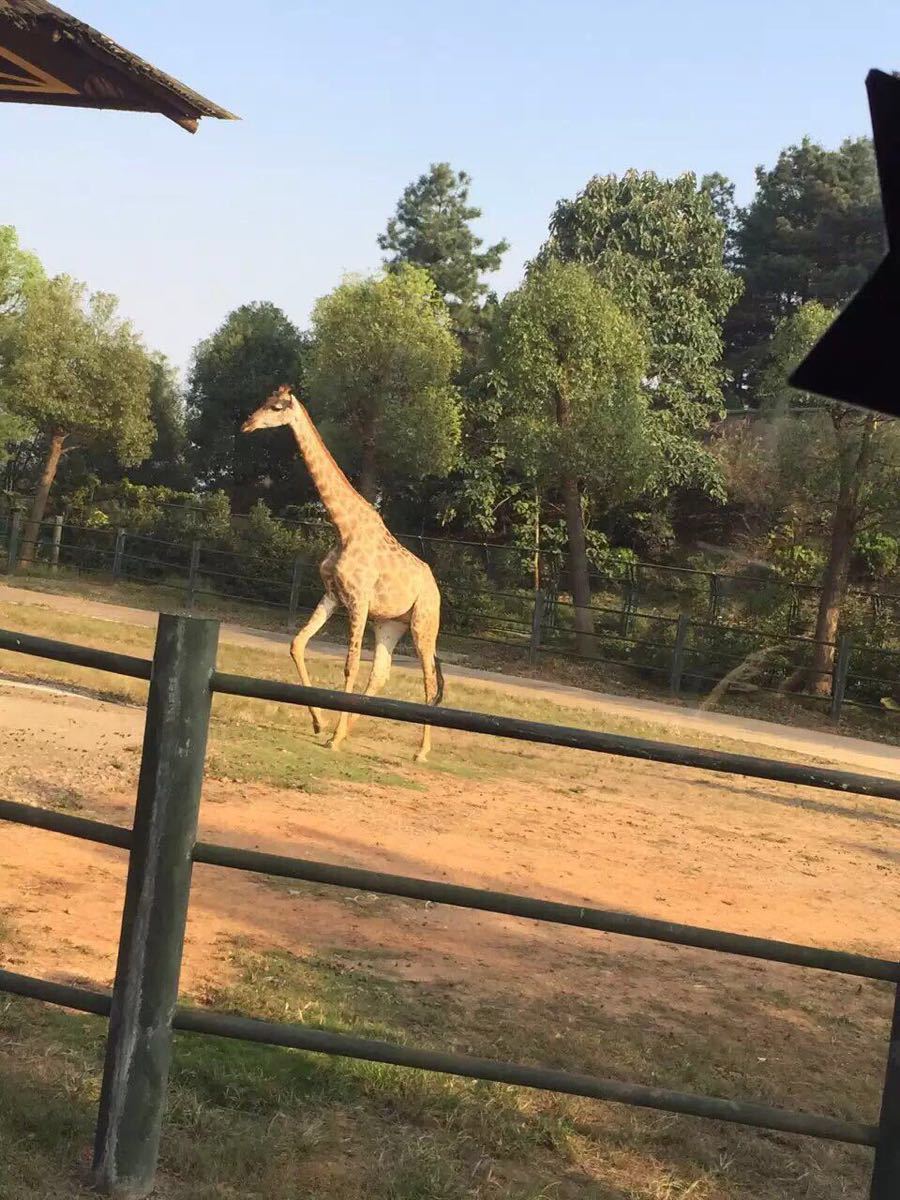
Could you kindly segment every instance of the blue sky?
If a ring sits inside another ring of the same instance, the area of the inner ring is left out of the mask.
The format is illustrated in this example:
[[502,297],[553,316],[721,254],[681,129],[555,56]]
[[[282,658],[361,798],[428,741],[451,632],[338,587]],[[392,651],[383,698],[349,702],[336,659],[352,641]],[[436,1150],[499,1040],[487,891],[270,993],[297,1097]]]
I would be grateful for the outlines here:
[[0,105],[0,140],[6,164],[0,223],[12,223],[52,272],[65,271],[116,294],[147,340],[184,367],[194,344],[241,302],[270,298],[303,325],[314,300],[350,272],[375,270],[381,258],[375,241],[405,184],[439,159],[471,173],[485,239],[508,238],[513,246],[494,285],[508,290],[543,239],[555,200],[575,193],[592,174],[651,168],[664,175],[720,170],[737,182],[739,198],[749,198],[756,163],[771,163],[781,147],[807,134],[829,145],[869,130],[863,78],[872,65],[893,70],[900,55],[900,6],[884,0],[685,1],[679,4],[654,0],[486,0],[436,4],[423,0],[339,0],[335,2],[185,0],[62,0],[77,15],[241,117],[241,123],[204,121],[193,138],[162,117]]

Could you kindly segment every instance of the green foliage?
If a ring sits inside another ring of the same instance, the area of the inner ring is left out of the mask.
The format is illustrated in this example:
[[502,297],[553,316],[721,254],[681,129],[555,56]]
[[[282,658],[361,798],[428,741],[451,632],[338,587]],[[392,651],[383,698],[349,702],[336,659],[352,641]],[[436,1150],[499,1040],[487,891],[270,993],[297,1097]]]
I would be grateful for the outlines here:
[[44,274],[43,269],[37,256],[30,252],[22,250],[19,245],[17,233],[13,227],[0,225],[0,330],[3,329],[3,319],[18,314],[23,304],[25,291],[30,284],[41,279]]
[[550,237],[540,255],[544,261],[552,258],[588,265],[618,304],[644,331],[648,349],[647,377],[659,417],[657,439],[667,467],[658,484],[667,488],[693,486],[712,493],[720,490],[714,461],[697,439],[722,406],[722,321],[740,293],[740,284],[724,264],[726,230],[716,211],[723,209],[712,184],[698,188],[695,176],[687,173],[674,180],[661,180],[652,172],[627,171],[623,176],[594,177],[574,200],[560,200],[551,218]]
[[885,252],[880,195],[871,139],[847,139],[835,150],[828,150],[808,138],[782,151],[772,169],[756,168],[757,191],[751,204],[741,213],[737,233],[737,255],[745,288],[728,324],[729,359],[751,391],[760,351],[782,318],[811,300],[830,308],[840,306],[861,285]]
[[35,428],[23,415],[15,410],[15,396],[5,394],[12,383],[11,365],[21,318],[25,292],[30,283],[43,278],[43,270],[36,256],[20,248],[15,228],[9,226],[0,226],[0,465],[8,459],[11,446],[35,435]]
[[25,288],[23,308],[14,332],[11,355],[5,373],[7,402],[11,411],[24,418],[43,434],[60,433],[79,442],[111,449],[122,464],[138,464],[148,455],[153,434],[149,411],[150,365],[146,351],[129,322],[119,319],[115,297],[101,292],[87,296],[83,285],[64,275],[50,279],[32,278]]
[[437,546],[431,564],[437,578],[442,581],[443,615],[443,626],[449,631],[462,634],[484,631],[490,617],[497,609],[491,583],[483,566],[471,552],[450,546]]
[[509,460],[543,488],[557,485],[564,474],[576,476],[605,507],[643,491],[658,467],[649,421],[649,406],[640,386],[647,356],[639,328],[615,303],[586,267],[551,261],[531,271],[523,286],[506,298],[496,334],[494,380],[503,404],[502,435]]
[[[232,544],[241,557],[240,570],[251,577],[256,576],[272,579],[290,579],[295,558],[299,556],[312,567],[317,565],[335,542],[330,527],[312,528],[287,524],[274,518],[265,503],[260,500],[252,508],[246,519],[234,532]],[[316,592],[319,587],[318,572],[313,570],[306,575]]]
[[65,509],[67,521],[73,524],[90,526],[109,525],[164,541],[177,542],[185,546],[197,538],[215,544],[228,543],[231,527],[231,514],[227,496],[222,491],[197,494],[177,491],[164,486],[146,486],[124,480],[104,486],[82,486],[67,499]]
[[428,270],[439,294],[467,327],[487,289],[480,276],[497,270],[509,244],[504,240],[482,250],[482,240],[474,234],[470,224],[481,216],[481,210],[468,204],[470,177],[464,172],[455,172],[448,163],[431,164],[429,172],[407,187],[399,200],[395,216],[390,219],[385,233],[378,237],[378,246],[394,255],[384,262],[393,270],[405,262]]
[[769,552],[768,559],[779,578],[791,583],[815,584],[819,581],[826,558],[820,549],[796,541],[796,530],[788,526],[781,526],[770,534],[768,545]]
[[231,312],[221,326],[196,348],[188,382],[188,427],[194,471],[202,486],[227,488],[238,510],[245,510],[266,490],[273,504],[279,505],[309,491],[309,482],[300,462],[283,438],[238,436],[239,426],[280,384],[299,385],[308,340],[274,303],[249,303]]
[[758,396],[761,403],[770,410],[778,406],[792,405],[821,411],[832,407],[828,402],[813,394],[796,390],[789,385],[788,377],[833,322],[837,314],[817,301],[810,301],[791,312],[779,322],[767,347],[767,354],[760,376]]
[[309,369],[311,410],[339,459],[360,479],[360,489],[372,500],[382,482],[447,475],[458,455],[460,424],[458,393],[452,382],[460,360],[460,350],[450,328],[449,313],[426,271],[405,265],[381,277],[348,280],[316,304],[313,315],[313,339]]
[[175,369],[161,353],[151,355],[150,406],[150,418],[156,433],[147,461],[131,473],[132,482],[150,485],[166,486],[178,490],[187,490],[192,482],[187,462],[188,443],[185,406]]
[[855,565],[860,574],[878,580],[885,579],[897,572],[900,567],[900,537],[877,530],[865,530],[857,538],[855,549],[856,561]]
[[[759,375],[759,394],[762,408],[773,421],[774,460],[783,480],[788,482],[791,503],[805,513],[808,526],[814,530],[828,529],[842,485],[852,490],[857,523],[893,528],[900,517],[900,422],[877,419],[855,409],[789,388],[786,377],[830,325],[836,313],[813,300],[783,318],[777,326]],[[784,415],[788,405],[795,415]]]

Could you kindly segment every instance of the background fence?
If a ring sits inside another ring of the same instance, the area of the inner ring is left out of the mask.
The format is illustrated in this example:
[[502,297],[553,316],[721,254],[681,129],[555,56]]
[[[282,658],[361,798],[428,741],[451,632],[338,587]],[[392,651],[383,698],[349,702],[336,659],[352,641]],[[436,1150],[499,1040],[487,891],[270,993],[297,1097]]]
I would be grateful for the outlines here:
[[[772,619],[761,628],[733,622],[735,587],[747,584],[733,576],[639,563],[627,564],[622,578],[594,575],[590,653],[576,641],[573,604],[556,592],[519,586],[528,575],[522,551],[412,537],[400,539],[433,565],[444,599],[443,633],[461,648],[526,657],[533,663],[550,655],[592,668],[585,682],[604,688],[604,666],[624,667],[652,686],[677,694],[703,694],[751,656],[762,656],[750,679],[735,683],[737,689],[777,693],[792,673],[809,670],[816,644],[809,635],[790,630],[798,612],[816,598],[811,587],[803,600],[800,585],[791,585]],[[294,554],[254,542],[251,529],[239,550],[197,539],[165,539],[134,528],[84,527],[56,518],[44,524],[34,546],[24,547],[22,514],[13,512],[0,528],[9,573],[26,550],[38,570],[76,570],[168,588],[176,601],[193,612],[220,602],[254,606],[294,628],[315,605],[322,591],[317,567],[332,536],[322,525],[306,524],[304,549]],[[821,673],[829,677],[830,713],[837,720],[846,704],[885,712],[884,698],[900,703],[900,597],[864,593],[861,600],[899,645],[878,645],[847,632],[833,645],[833,667]],[[483,576],[472,577],[470,555],[477,549],[487,558]],[[640,608],[641,599],[655,595],[659,602],[655,611]],[[658,580],[666,572],[665,588]]]
[[[112,996],[0,969],[0,990],[110,1017],[94,1154],[94,1180],[108,1195],[138,1197],[152,1191],[163,1117],[173,1028],[520,1085],[874,1147],[870,1200],[894,1200],[900,1192],[900,963],[889,960],[473,888],[197,842],[197,825],[212,695],[217,692],[494,735],[900,800],[900,781],[462,711],[341,693],[216,672],[218,623],[194,618],[161,616],[153,661],[0,630],[0,648],[74,663],[150,681],[134,825],[130,829],[0,799],[0,818],[130,851],[116,978]],[[315,1029],[175,1006],[194,861],[237,869],[620,934],[893,983],[895,999],[880,1117],[878,1125],[588,1076],[572,1072],[424,1050]]]

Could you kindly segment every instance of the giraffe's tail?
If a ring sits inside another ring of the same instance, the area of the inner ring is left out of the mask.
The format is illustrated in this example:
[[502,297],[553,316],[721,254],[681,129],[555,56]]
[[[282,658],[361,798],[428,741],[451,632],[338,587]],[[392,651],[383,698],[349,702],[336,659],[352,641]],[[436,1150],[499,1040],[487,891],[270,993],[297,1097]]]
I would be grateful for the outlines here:
[[435,655],[434,662],[437,681],[437,692],[432,704],[436,706],[440,705],[442,701],[444,693],[444,678],[440,661]]

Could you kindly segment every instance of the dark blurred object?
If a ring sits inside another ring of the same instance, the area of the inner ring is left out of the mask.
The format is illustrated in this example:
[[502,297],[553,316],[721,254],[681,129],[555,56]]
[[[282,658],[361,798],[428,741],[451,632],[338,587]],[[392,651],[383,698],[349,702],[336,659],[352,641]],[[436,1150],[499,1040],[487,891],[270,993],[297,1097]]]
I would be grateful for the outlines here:
[[889,251],[874,273],[790,377],[793,387],[894,416],[900,415],[900,384],[898,378],[900,339],[900,78],[878,70],[871,70],[866,79]]

